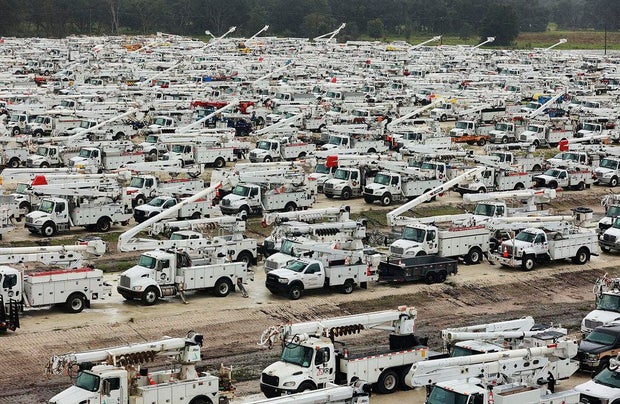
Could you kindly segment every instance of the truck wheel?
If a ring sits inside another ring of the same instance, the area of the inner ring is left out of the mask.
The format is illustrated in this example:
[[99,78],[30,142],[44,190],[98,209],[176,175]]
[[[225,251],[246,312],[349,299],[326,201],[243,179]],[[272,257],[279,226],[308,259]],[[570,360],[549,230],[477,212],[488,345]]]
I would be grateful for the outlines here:
[[12,133],[13,136],[16,136],[20,134],[21,132],[20,128],[16,126],[16,127],[13,128],[11,133]]
[[157,288],[150,286],[144,292],[142,296],[142,301],[145,305],[150,306],[156,304],[159,297],[159,296]]
[[375,386],[378,392],[382,394],[389,394],[395,392],[398,388],[398,383],[399,379],[398,375],[395,370],[390,369],[386,369],[380,376]]
[[540,144],[539,140],[534,140],[532,144],[536,147],[538,148],[540,145]]
[[239,211],[239,215],[241,216],[242,220],[247,220],[247,219],[249,216],[250,210],[248,206],[245,205],[241,207]]
[[369,197],[364,197],[364,201],[368,204],[372,204],[374,203],[374,199]]
[[49,168],[50,164],[49,166],[49,163],[45,162],[42,162],[40,165],[40,168]]
[[558,187],[558,185],[556,181],[551,181],[548,186],[549,186],[550,189],[557,189]]
[[9,160],[8,165],[11,168],[17,168],[20,166],[20,162],[19,159],[15,158],[13,158]]
[[583,182],[579,182],[577,186],[574,188],[579,191],[583,191],[585,188],[585,183]]
[[392,202],[392,197],[389,193],[385,193],[381,198],[381,202],[383,206],[389,206]]
[[287,203],[284,209],[287,212],[292,212],[297,210],[297,207],[295,203],[291,202],[290,202],[288,203]]
[[581,247],[577,252],[576,256],[572,258],[572,263],[582,265],[587,263],[587,262],[590,258],[590,254],[588,249],[584,247]]
[[447,277],[447,275],[446,271],[443,271],[443,270],[438,273],[437,281],[438,283],[442,283],[446,281]]
[[291,300],[297,300],[301,297],[303,292],[303,288],[300,284],[295,284],[290,287],[290,288],[288,292],[288,295]]
[[611,251],[611,248],[606,246],[600,246],[600,248],[603,252],[608,253]]
[[214,287],[214,295],[218,297],[224,297],[228,295],[231,291],[233,289],[233,285],[231,280],[227,278],[219,278]]
[[306,382],[302,382],[296,391],[297,393],[301,393],[302,392],[316,390],[316,388],[313,383],[312,383],[308,381],[304,381]]
[[369,154],[374,153],[376,153],[376,149],[372,148],[371,147],[368,151]]
[[252,255],[249,251],[245,250],[245,251],[240,252],[237,257],[236,262],[241,262],[246,264],[248,268],[252,265],[253,260],[253,256]]
[[610,181],[609,186],[612,187],[616,187],[618,184],[618,178],[614,176]]
[[480,146],[484,146],[486,143],[486,139],[482,138],[478,140],[477,145]]
[[26,214],[31,212],[32,211],[32,207],[30,203],[25,201],[19,205],[19,208],[22,212],[23,210]]
[[214,163],[214,167],[217,168],[222,168],[225,166],[226,162],[222,157],[218,157],[215,161]]
[[478,247],[473,247],[468,253],[466,257],[465,258],[466,263],[471,264],[477,264],[482,261],[482,252],[480,248]]
[[135,199],[135,206],[139,206],[144,204],[145,202],[146,204],[146,200],[145,196],[141,195],[138,195]]
[[200,212],[194,212],[191,216],[190,218],[193,220],[196,220],[201,218],[201,216]]
[[148,155],[149,162],[150,161],[157,161],[158,159],[158,155],[157,150],[151,150]]
[[331,194],[326,193],[324,194],[328,199],[332,199],[334,196],[335,195]]
[[97,231],[102,232],[106,232],[110,231],[111,227],[111,220],[106,217],[102,217],[104,218],[100,218],[97,222]]
[[36,129],[38,130],[35,130],[33,134],[35,137],[39,137],[39,138],[43,136],[43,131],[40,129]]
[[482,193],[486,193],[486,189],[484,187],[480,187],[477,191],[477,193],[481,194]]
[[407,366],[403,367],[405,368],[400,369],[399,376],[399,381],[398,386],[399,390],[404,391],[408,391],[412,389],[412,387],[408,386],[405,381],[408,374],[411,368],[411,365]]
[[538,164],[537,164],[533,166],[532,171],[541,171],[542,169],[542,167]]
[[503,144],[507,144],[508,142],[508,137],[504,136],[503,138],[502,136],[501,143]]
[[56,234],[56,228],[54,224],[52,223],[46,223],[42,226],[41,230],[41,234],[48,237],[52,236]]
[[306,157],[306,153],[305,152],[301,152],[298,156],[298,159],[304,159]]
[[523,270],[530,271],[534,269],[535,265],[535,260],[533,256],[527,256],[523,258],[522,264],[522,268]]
[[351,197],[351,190],[347,187],[345,187],[342,191],[341,198],[344,200],[349,200]]
[[272,162],[273,160],[271,156],[267,156],[264,158],[264,162]]
[[440,120],[442,122],[446,122],[447,120],[447,116],[448,115],[445,114],[441,115]]
[[521,190],[525,189],[525,188],[524,184],[520,183],[517,183],[514,188],[514,190]]
[[476,143],[473,141],[467,141],[466,143],[469,145],[473,145]]
[[345,281],[341,289],[343,294],[350,294],[353,292],[354,288],[354,284],[352,280],[349,279]]
[[77,293],[72,293],[68,298],[65,304],[66,310],[70,313],[79,313],[84,310],[85,304],[85,298],[83,294]]
[[205,397],[197,397],[193,399],[192,399],[189,404],[212,404],[212,402],[209,398]]
[[433,272],[428,272],[424,278],[426,283],[429,284],[429,285],[437,282],[436,274]]

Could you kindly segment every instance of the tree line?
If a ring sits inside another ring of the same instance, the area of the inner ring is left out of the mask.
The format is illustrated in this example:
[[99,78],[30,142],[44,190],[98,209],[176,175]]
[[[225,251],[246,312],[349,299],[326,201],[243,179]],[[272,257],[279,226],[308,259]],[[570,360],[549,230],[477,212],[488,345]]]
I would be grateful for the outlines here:
[[560,29],[573,30],[587,29],[602,30],[617,30],[620,23],[620,3],[616,0],[372,0],[0,0],[0,36],[21,36],[62,37],[75,34],[97,35],[110,34],[151,34],[157,31],[182,35],[204,36],[206,29],[217,35],[234,25],[238,27],[235,36],[249,36],[261,29],[266,24],[270,25],[267,35],[302,37],[313,37],[333,30],[344,21],[348,25],[338,36],[339,40],[397,38],[406,39],[418,34],[459,36],[463,38],[497,36],[496,45],[509,45],[520,32],[544,32],[551,22]]

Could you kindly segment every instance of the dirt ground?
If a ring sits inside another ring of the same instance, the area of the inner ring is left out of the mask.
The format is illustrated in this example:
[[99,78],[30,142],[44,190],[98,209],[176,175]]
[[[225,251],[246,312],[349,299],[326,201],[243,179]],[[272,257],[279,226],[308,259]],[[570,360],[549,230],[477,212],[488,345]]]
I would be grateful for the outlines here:
[[[446,327],[503,320],[531,315],[539,322],[559,324],[577,332],[581,320],[593,307],[592,285],[596,278],[607,272],[620,277],[620,255],[605,254],[595,257],[586,265],[578,266],[566,261],[524,272],[491,266],[487,263],[471,266],[459,265],[459,273],[440,286],[415,283],[392,285],[373,285],[367,290],[360,289],[349,295],[323,291],[308,294],[297,301],[268,294],[264,286],[264,274],[259,263],[254,282],[248,286],[250,297],[245,300],[238,292],[221,299],[208,294],[191,294],[186,306],[177,299],[169,299],[151,307],[144,307],[135,302],[125,302],[116,294],[103,302],[94,302],[91,308],[78,315],[69,315],[56,308],[27,311],[22,318],[22,327],[17,332],[0,335],[0,354],[3,358],[0,374],[0,403],[42,403],[71,384],[67,376],[44,377],[44,367],[51,355],[89,350],[157,339],[165,335],[184,336],[189,329],[205,334],[202,368],[212,371],[218,369],[221,363],[233,367],[233,377],[238,380],[238,395],[245,396],[259,392],[258,378],[262,369],[279,357],[279,350],[259,347],[257,343],[263,330],[272,325],[392,308],[401,305],[416,306],[418,313],[417,334],[430,337],[430,347],[440,349],[439,331]],[[589,191],[562,193],[554,205],[559,212],[577,206],[590,206],[601,216],[600,197],[608,188],[596,187]],[[386,334],[379,332],[368,332],[359,337],[347,337],[350,345],[369,352],[387,343]],[[419,390],[388,397],[373,397],[373,402],[385,403],[398,401],[423,402],[423,395]],[[352,210],[359,212],[368,208],[362,201],[351,201]],[[458,195],[448,195],[436,204],[458,203]],[[569,387],[586,379],[586,375],[577,375],[563,385]],[[118,274],[110,274],[106,276],[115,287]],[[326,200],[320,200],[317,207],[335,205]],[[119,259],[118,255],[103,257],[109,260]]]

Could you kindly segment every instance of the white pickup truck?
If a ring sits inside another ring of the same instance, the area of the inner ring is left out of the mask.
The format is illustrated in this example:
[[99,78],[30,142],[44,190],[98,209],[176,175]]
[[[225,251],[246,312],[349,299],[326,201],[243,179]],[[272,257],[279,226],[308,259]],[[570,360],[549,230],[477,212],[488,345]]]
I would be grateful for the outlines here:
[[370,271],[368,265],[360,260],[355,263],[350,263],[345,260],[344,265],[331,265],[327,266],[321,261],[309,259],[297,259],[289,262],[284,268],[273,270],[267,274],[266,285],[270,292],[276,294],[285,292],[292,301],[300,298],[305,290],[339,287],[343,294],[351,294],[356,284],[363,288],[367,288],[369,282],[378,280],[377,271]]

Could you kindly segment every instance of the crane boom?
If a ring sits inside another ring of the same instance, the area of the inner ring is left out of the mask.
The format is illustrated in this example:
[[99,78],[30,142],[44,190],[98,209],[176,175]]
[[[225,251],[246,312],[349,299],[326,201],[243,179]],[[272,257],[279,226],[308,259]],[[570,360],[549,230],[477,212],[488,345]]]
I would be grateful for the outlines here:
[[302,211],[286,212],[278,212],[266,213],[263,218],[262,224],[265,226],[270,225],[277,222],[281,222],[293,220],[300,221],[309,221],[327,218],[333,218],[342,221],[347,220],[349,216],[350,207],[344,205],[339,208],[336,207],[319,209],[311,209]]
[[389,226],[393,226],[397,217],[401,214],[423,203],[431,200],[441,193],[452,188],[453,186],[457,185],[464,180],[481,174],[486,168],[482,166],[480,166],[469,170],[462,174],[444,183],[419,196],[411,201],[391,211],[386,214],[387,219],[387,223]]
[[75,245],[47,246],[16,247],[8,248],[0,248],[0,264],[19,264],[27,262],[38,262],[49,265],[58,265],[70,267],[79,267],[82,263],[83,254],[98,256],[104,255],[107,249],[107,244],[99,238],[95,238]]

